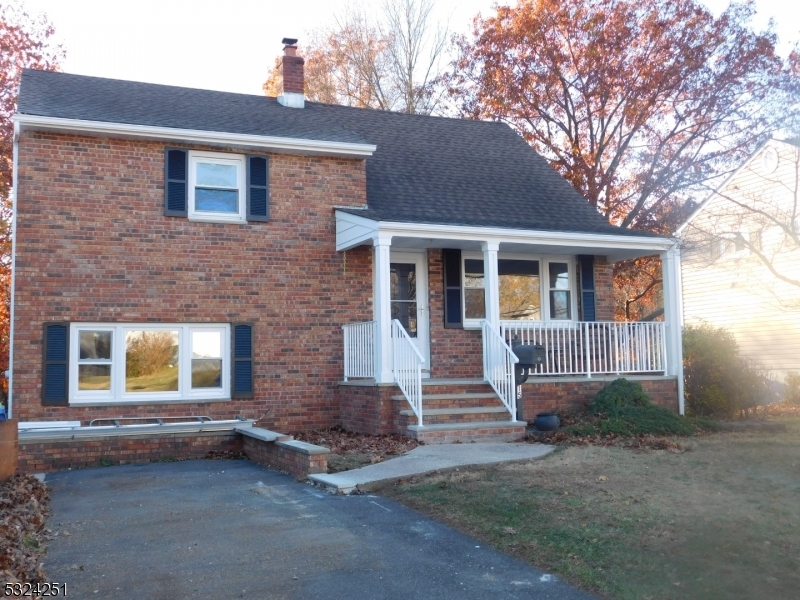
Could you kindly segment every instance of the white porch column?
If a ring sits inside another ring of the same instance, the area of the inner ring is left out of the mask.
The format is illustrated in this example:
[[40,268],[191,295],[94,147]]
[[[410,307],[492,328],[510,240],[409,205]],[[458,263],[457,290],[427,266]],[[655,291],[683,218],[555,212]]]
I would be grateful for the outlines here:
[[680,414],[684,414],[684,387],[682,341],[682,327],[683,323],[680,254],[680,248],[676,245],[668,251],[661,254],[664,308],[664,317],[666,329],[667,375],[677,376],[679,408]]
[[377,383],[390,383],[394,382],[391,363],[391,334],[390,273],[390,256],[391,236],[381,236],[374,238],[373,273],[373,317],[376,322],[375,361],[375,374]]
[[481,246],[483,252],[486,319],[495,329],[499,331],[500,316],[499,301],[499,281],[497,255],[499,248],[499,243],[495,242],[483,242]]

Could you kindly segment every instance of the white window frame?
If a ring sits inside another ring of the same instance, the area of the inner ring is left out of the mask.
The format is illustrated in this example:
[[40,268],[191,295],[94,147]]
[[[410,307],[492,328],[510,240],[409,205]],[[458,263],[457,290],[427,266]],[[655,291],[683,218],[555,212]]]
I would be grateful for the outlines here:
[[[204,401],[219,401],[230,400],[230,377],[231,369],[230,346],[230,325],[226,323],[131,323],[70,323],[69,375],[69,405],[165,403]],[[177,391],[163,392],[125,392],[125,338],[128,331],[178,331],[179,355],[179,383]],[[78,390],[78,371],[80,351],[80,331],[106,331],[112,333],[111,363],[111,381],[110,390]],[[192,359],[191,334],[197,331],[212,331],[221,333],[222,355],[222,384],[220,388],[205,388],[191,389],[191,365]]]
[[[539,262],[540,290],[540,308],[542,317],[540,321],[547,322],[576,322],[578,313],[576,271],[576,260],[574,256],[566,255],[552,255],[509,253],[498,253],[498,260],[502,259],[535,261]],[[551,263],[567,263],[568,269],[570,300],[570,319],[550,319],[549,282],[549,264]],[[461,314],[464,329],[475,329],[480,328],[481,319],[467,319],[465,314],[466,304],[465,282],[466,278],[465,260],[483,260],[483,253],[479,252],[461,251]],[[484,286],[487,280],[484,275]]]
[[[246,157],[243,155],[201,151],[189,151],[188,198],[188,219],[192,221],[224,223],[246,223]],[[238,213],[201,211],[197,211],[195,207],[196,167],[199,162],[212,162],[220,164],[233,165],[237,167],[238,202]]]

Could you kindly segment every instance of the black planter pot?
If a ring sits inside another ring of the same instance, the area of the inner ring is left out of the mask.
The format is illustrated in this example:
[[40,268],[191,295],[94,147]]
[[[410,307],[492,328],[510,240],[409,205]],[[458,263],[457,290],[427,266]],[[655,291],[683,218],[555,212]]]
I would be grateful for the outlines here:
[[551,412],[538,413],[533,424],[538,431],[554,431],[558,429],[560,425],[560,421],[557,413]]

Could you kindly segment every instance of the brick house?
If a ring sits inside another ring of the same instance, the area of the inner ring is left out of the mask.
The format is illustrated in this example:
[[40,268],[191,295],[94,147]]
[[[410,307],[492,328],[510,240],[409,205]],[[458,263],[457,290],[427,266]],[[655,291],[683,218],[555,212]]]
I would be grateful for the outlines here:
[[[67,421],[87,428],[93,419],[249,418],[276,430],[289,431],[343,424],[346,428],[372,433],[396,431],[430,441],[518,437],[538,411],[578,408],[618,374],[639,380],[658,402],[681,411],[679,256],[673,240],[620,229],[610,225],[506,124],[391,113],[304,101],[302,62],[290,40],[285,49],[283,91],[278,99],[29,70],[23,73],[15,126],[15,205],[11,409],[20,421]],[[652,254],[662,256],[665,282],[665,322],[613,323],[612,262]],[[547,360],[533,371],[518,400],[514,384],[514,356],[508,345],[514,340],[543,344]]]

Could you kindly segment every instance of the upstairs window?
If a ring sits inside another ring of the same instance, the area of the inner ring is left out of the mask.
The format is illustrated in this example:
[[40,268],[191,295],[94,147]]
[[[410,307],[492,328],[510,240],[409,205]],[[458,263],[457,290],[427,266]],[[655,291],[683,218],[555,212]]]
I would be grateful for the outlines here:
[[267,156],[245,155],[215,152],[193,151],[177,148],[166,148],[165,153],[165,196],[164,215],[171,217],[183,217],[195,221],[230,223],[244,223],[250,221],[269,221],[269,161]]
[[192,220],[233,221],[245,222],[244,173],[244,156],[209,153],[189,152],[189,208],[188,217]]

